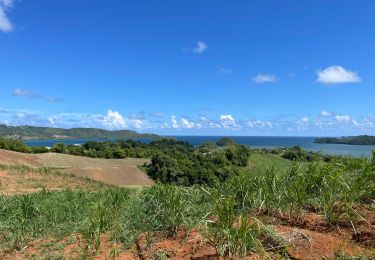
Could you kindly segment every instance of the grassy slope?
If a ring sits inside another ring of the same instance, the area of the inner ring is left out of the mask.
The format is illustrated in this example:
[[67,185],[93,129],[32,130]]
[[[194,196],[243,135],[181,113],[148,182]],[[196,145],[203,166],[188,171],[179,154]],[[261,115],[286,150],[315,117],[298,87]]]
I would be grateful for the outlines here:
[[293,162],[289,160],[281,158],[281,157],[277,155],[267,154],[251,154],[249,162],[247,169],[249,169],[253,172],[263,172],[265,169],[274,167],[277,170],[283,171],[287,169],[288,167],[292,166]]
[[61,190],[65,189],[82,190],[98,190],[104,187],[111,187],[105,184],[86,178],[81,178],[66,174],[63,174],[58,170],[50,168],[33,168],[25,166],[9,165],[0,164],[0,195],[9,195],[31,193],[46,190]]

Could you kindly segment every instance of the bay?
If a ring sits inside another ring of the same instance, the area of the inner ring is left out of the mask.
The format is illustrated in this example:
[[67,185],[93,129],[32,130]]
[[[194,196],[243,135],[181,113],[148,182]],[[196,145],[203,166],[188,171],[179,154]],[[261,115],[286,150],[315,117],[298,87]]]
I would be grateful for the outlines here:
[[[263,137],[261,136],[230,136],[239,144],[243,144],[248,145],[252,148],[265,148],[288,147],[292,147],[298,145],[304,149],[309,151],[320,152],[324,154],[339,155],[343,155],[357,157],[372,157],[372,150],[375,150],[375,146],[359,145],[329,144],[318,144],[313,142],[316,137],[294,137],[272,136]],[[69,145],[80,145],[85,143],[88,141],[114,141],[116,140],[100,139],[69,139],[63,140],[50,139],[46,140],[29,140],[24,142],[30,146],[45,146],[51,147],[57,143],[63,143]],[[167,137],[171,137],[181,141],[186,141],[196,146],[208,141],[215,142],[224,136],[165,136]],[[151,141],[150,139],[136,139],[138,140],[147,143]]]

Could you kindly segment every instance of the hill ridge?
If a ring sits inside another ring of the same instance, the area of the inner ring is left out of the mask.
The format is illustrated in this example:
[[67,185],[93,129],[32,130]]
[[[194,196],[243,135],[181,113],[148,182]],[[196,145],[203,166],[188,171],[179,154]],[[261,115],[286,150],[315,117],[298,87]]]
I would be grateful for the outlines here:
[[48,127],[26,126],[14,126],[0,125],[0,137],[7,138],[15,138],[24,140],[39,139],[88,139],[92,138],[109,139],[135,139],[140,138],[159,139],[160,136],[153,134],[147,134],[149,133],[142,134],[135,131],[129,130],[108,130],[97,128],[56,128]]

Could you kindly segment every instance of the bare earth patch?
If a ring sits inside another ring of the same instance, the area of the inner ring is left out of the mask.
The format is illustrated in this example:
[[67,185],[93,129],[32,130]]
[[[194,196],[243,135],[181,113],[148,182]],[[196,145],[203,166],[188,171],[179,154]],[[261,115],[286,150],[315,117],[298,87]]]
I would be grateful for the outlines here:
[[[109,234],[102,234],[99,248],[96,250],[78,235],[73,235],[68,238],[61,240],[35,240],[28,247],[21,251],[3,255],[6,259],[27,259],[38,256],[49,257],[63,256],[67,259],[134,259],[206,259],[226,259],[219,256],[215,250],[198,231],[192,230],[186,234],[184,230],[180,230],[175,237],[169,237],[163,232],[154,233],[151,239],[147,238],[146,234],[140,236],[132,247],[125,251],[121,244],[111,241]],[[375,255],[372,249],[355,243],[355,241],[349,241],[341,237],[334,233],[321,233],[314,231],[287,226],[278,225],[274,227],[275,231],[289,242],[287,249],[287,253],[291,259],[311,260],[318,259],[334,259],[336,253],[342,252],[349,256],[355,256],[362,255],[372,260]],[[280,256],[273,255],[271,251],[268,256],[263,256],[263,258],[259,255],[250,253],[245,259],[282,259]]]

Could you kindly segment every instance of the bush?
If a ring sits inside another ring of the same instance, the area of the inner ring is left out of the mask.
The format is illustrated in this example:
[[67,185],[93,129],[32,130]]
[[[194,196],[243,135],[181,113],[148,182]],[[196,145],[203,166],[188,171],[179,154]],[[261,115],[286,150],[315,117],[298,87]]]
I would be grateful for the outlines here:
[[234,140],[228,137],[224,137],[220,139],[216,142],[217,147],[218,146],[222,146],[221,147],[234,145],[237,143]]

